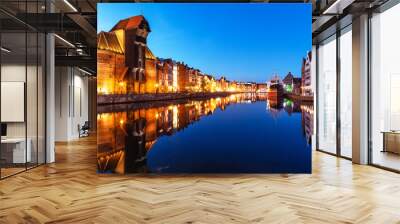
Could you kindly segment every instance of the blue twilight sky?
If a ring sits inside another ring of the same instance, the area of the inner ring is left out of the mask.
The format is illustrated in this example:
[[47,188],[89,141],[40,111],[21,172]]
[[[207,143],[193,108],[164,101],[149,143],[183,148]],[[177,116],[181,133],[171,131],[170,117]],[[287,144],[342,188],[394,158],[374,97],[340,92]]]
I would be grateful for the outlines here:
[[109,31],[119,20],[142,14],[148,21],[152,31],[148,37],[148,46],[157,57],[168,58],[184,62],[190,66],[199,69],[203,72],[218,77],[225,75],[229,80],[266,82],[272,75],[277,74],[283,77],[290,71],[300,77],[302,59],[311,48],[311,14],[311,4],[291,4],[237,3],[120,3],[98,3],[98,31]]

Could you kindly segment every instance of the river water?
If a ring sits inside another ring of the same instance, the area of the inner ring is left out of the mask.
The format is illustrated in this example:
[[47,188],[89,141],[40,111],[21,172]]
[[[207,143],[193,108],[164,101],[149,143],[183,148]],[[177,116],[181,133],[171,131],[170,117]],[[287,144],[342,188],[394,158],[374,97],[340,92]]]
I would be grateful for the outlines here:
[[237,94],[225,97],[197,100],[188,100],[105,106],[99,106],[97,119],[98,139],[98,145],[97,156],[99,173],[311,173],[311,138],[313,126],[313,110],[312,105],[305,105],[286,99],[268,99],[266,95],[258,94]]

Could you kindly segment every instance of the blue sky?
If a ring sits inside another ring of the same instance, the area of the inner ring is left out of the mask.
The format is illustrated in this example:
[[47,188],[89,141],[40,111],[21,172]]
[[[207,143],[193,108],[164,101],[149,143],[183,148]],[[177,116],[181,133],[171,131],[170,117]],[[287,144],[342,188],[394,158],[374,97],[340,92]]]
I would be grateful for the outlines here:
[[265,82],[273,75],[277,74],[283,77],[290,71],[300,77],[302,59],[311,48],[311,4],[295,4],[233,3],[182,3],[98,3],[98,31],[109,31],[119,20],[142,14],[148,21],[152,31],[148,37],[148,46],[157,57],[168,58],[184,62],[190,66],[217,77],[224,75],[231,80]]

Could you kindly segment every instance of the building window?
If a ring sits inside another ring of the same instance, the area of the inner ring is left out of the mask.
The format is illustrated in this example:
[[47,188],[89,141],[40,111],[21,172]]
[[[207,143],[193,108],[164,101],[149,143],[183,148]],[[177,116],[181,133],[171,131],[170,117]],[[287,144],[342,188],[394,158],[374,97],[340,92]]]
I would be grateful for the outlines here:
[[400,43],[400,34],[398,31],[398,23],[400,20],[400,3],[387,10],[379,14],[375,14],[371,19],[371,48],[371,80],[370,114],[371,126],[370,135],[372,143],[371,148],[371,163],[396,170],[400,170],[400,102],[399,98],[400,94],[400,65],[399,61]]
[[341,31],[341,35],[339,39],[340,47],[340,87],[340,154],[345,157],[352,158],[352,32],[351,25]]
[[318,50],[318,100],[317,104],[318,108],[318,143],[317,148],[321,150],[332,153],[336,153],[337,147],[337,141],[336,109],[336,98],[337,94],[336,87],[336,79],[337,75],[336,66],[336,37],[335,35],[320,43]]

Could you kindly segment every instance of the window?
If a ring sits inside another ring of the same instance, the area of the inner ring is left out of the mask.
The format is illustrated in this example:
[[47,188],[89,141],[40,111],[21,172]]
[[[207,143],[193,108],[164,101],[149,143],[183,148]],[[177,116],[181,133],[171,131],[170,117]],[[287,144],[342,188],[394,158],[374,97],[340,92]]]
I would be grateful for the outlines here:
[[398,23],[400,20],[400,3],[393,7],[379,14],[375,14],[371,19],[371,61],[371,76],[370,121],[371,119],[370,131],[372,144],[371,153],[371,163],[396,170],[400,170],[400,102],[398,98],[400,95],[400,65],[398,56],[400,51],[400,34],[398,31]]
[[336,36],[334,35],[319,45],[318,52],[318,95],[317,99],[318,113],[318,145],[318,149],[324,151],[332,153],[336,153],[337,133],[336,124],[336,78],[337,74],[336,67]]
[[334,35],[319,44],[317,55],[318,81],[318,87],[317,105],[318,109],[317,120],[318,122],[317,149],[347,158],[352,158],[352,26],[350,25],[337,32],[339,36]]
[[345,157],[352,158],[352,33],[351,26],[349,26],[341,31],[340,42],[340,107],[340,154]]

